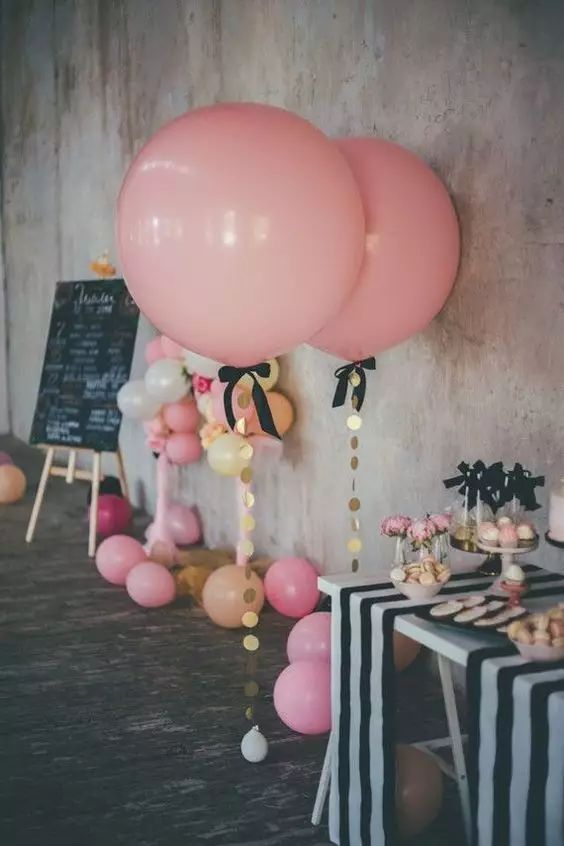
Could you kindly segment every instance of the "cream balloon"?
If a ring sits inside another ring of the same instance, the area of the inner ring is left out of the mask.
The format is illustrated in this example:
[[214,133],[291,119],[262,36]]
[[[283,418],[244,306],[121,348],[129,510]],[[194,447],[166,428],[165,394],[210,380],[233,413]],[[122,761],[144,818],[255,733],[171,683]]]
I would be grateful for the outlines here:
[[419,833],[431,823],[438,814],[442,803],[443,791],[442,773],[434,759],[427,753],[412,746],[398,745],[396,749],[396,793],[395,797],[397,825],[398,832],[401,838],[408,839]]
[[184,352],[184,360],[187,368],[190,373],[195,373],[206,378],[216,378],[219,370],[222,365],[221,363],[185,349]]
[[250,446],[242,436],[231,432],[221,435],[212,442],[207,451],[208,462],[212,469],[220,475],[229,476],[238,476],[241,472],[250,462]]
[[[268,377],[257,376],[256,378],[264,391],[270,391],[276,384],[279,378],[280,372],[280,368],[277,359],[274,358],[267,361],[270,366],[270,373]],[[245,375],[238,381],[238,386],[249,391],[253,388],[253,378],[249,375]]]
[[124,416],[133,419],[147,421],[151,420],[159,413],[162,402],[148,393],[145,384],[144,380],[132,380],[125,383],[120,389],[117,395],[117,404],[119,409]]
[[173,359],[160,359],[152,364],[145,373],[145,385],[148,393],[163,403],[174,403],[186,396],[188,392],[188,384],[184,367],[180,361]]

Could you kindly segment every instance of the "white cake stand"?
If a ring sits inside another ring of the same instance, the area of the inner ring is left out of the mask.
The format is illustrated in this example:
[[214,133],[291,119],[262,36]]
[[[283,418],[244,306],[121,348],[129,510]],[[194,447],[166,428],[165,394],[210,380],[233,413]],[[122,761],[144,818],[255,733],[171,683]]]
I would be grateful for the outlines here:
[[527,542],[527,546],[512,547],[510,548],[487,544],[478,540],[477,545],[481,550],[490,554],[495,554],[501,556],[502,568],[501,573],[492,586],[492,590],[495,590],[504,593],[503,589],[500,586],[500,582],[505,580],[505,575],[509,567],[515,563],[515,556],[520,556],[535,550],[538,546],[538,535],[533,541]]

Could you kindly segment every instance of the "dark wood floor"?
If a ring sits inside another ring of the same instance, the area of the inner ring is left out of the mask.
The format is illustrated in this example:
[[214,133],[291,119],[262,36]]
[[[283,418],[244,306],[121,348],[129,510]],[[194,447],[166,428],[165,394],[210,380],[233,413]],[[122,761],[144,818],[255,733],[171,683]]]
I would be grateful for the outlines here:
[[[0,507],[0,733],[0,843],[4,846],[217,846],[283,846],[323,846],[328,843],[326,823],[316,830],[309,820],[327,738],[297,737],[278,721],[272,705],[272,685],[285,660],[285,639],[292,624],[269,610],[262,621],[261,680],[264,692],[261,726],[270,743],[270,755],[261,766],[244,763],[238,748],[245,725],[240,635],[213,627],[200,612],[183,603],[147,612],[132,604],[123,590],[104,583],[86,554],[86,484],[67,485],[61,480],[52,480],[35,542],[29,547],[23,540],[32,494],[16,506]],[[446,734],[437,685],[421,659],[401,679],[399,726],[405,741]],[[449,785],[441,818],[413,843],[419,846],[441,846],[462,837],[455,791]],[[35,485],[40,465],[36,454],[11,439],[0,439],[0,448],[11,451]]]

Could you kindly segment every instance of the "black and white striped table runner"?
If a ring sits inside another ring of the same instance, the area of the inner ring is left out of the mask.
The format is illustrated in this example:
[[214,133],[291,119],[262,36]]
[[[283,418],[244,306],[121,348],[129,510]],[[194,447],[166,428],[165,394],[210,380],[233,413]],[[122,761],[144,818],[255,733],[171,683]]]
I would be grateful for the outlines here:
[[[331,841],[342,846],[392,846],[395,842],[395,673],[393,655],[393,634],[395,617],[400,614],[411,614],[421,608],[444,601],[449,596],[488,590],[492,581],[477,574],[455,574],[437,597],[424,603],[406,599],[387,582],[371,584],[355,582],[338,588],[332,606],[332,713],[333,739],[329,823]],[[563,576],[547,573],[529,565],[530,596],[554,593],[564,582]],[[475,684],[472,695],[481,695]],[[444,637],[448,641],[448,632],[445,628]]]

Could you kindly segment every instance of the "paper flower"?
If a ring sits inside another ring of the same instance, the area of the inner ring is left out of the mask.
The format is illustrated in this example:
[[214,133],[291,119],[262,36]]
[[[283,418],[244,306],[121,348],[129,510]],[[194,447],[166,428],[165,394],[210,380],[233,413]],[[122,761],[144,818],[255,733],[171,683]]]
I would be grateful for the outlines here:
[[402,515],[394,515],[384,519],[381,524],[381,534],[391,537],[405,537],[411,524],[411,520],[409,517]]
[[227,428],[220,423],[214,422],[207,422],[200,430],[199,434],[201,439],[202,446],[206,451],[214,441],[223,434],[227,432]]
[[202,395],[210,392],[213,379],[202,376],[198,374],[194,373],[192,376],[192,386],[194,393]]

